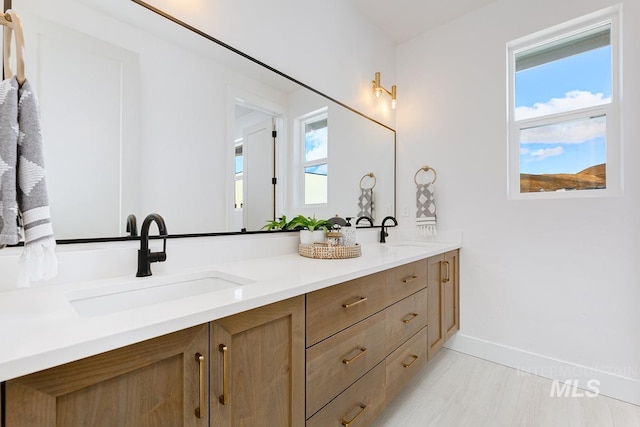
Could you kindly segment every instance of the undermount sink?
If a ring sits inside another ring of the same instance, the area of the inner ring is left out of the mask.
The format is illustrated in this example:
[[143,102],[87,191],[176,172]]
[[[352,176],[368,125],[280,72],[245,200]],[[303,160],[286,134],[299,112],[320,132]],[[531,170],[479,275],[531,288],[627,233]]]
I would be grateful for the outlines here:
[[179,275],[133,279],[126,282],[98,288],[91,288],[72,291],[67,294],[67,298],[74,309],[79,315],[88,317],[108,314],[199,295],[231,288],[239,288],[254,282],[245,278],[216,271],[204,271]]

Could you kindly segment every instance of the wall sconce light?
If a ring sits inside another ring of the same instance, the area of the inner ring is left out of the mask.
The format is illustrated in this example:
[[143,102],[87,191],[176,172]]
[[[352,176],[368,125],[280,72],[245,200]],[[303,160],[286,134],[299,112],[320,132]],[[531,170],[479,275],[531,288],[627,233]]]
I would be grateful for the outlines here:
[[381,86],[380,81],[380,72],[375,72],[375,78],[372,82],[372,86],[374,94],[378,99],[383,92],[384,92],[391,96],[391,108],[395,109],[397,105],[397,89],[396,84],[392,86],[390,91]]

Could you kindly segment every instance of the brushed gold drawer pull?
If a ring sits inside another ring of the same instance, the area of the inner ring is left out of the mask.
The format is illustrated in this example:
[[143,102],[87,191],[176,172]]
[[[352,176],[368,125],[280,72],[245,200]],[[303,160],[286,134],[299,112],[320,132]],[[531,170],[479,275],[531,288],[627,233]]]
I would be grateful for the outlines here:
[[400,281],[404,282],[402,283],[408,283],[413,281],[417,279],[420,276],[415,275],[411,275],[411,276],[406,277]]
[[442,282],[445,283],[450,281],[450,265],[449,261],[443,261],[443,264],[446,265],[445,272],[446,270],[446,275],[443,279]]
[[359,358],[363,355],[364,355],[367,350],[365,347],[359,347],[359,352],[357,355],[350,359],[348,359],[346,358],[341,361],[346,365],[347,365],[353,362]]
[[228,351],[228,347],[223,344],[219,344],[219,350],[223,355],[223,395],[219,396],[219,400],[222,405],[227,405],[229,402],[229,370]]
[[402,319],[402,322],[405,324],[409,323],[416,318],[419,314],[417,313],[410,313]]
[[363,413],[367,406],[363,404],[358,405],[360,409],[356,415],[351,419],[347,421],[344,417],[341,422],[344,427],[350,427],[362,413]]
[[367,297],[356,297],[359,298],[355,301],[350,303],[345,303],[341,306],[344,308],[350,308],[366,301],[367,301]]
[[411,366],[417,360],[419,356],[414,354],[414,355],[409,356],[413,359],[409,362],[403,362],[402,364],[404,368],[407,368]]
[[205,394],[206,378],[205,357],[199,353],[195,353],[195,360],[199,366],[199,407],[195,409],[195,414],[197,418],[203,418],[203,413],[206,407],[206,398]]

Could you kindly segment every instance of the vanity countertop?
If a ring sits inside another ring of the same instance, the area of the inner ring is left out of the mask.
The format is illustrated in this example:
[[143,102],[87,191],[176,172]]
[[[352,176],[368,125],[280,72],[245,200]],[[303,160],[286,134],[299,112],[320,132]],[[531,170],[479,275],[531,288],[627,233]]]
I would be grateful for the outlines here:
[[[361,257],[337,260],[310,259],[291,254],[202,266],[198,271],[212,271],[247,279],[250,283],[192,296],[178,297],[172,300],[102,315],[79,315],[69,301],[69,295],[80,292],[90,292],[92,288],[116,287],[132,280],[157,280],[158,275],[139,279],[126,277],[16,290],[0,293],[0,382],[193,326],[275,302],[459,248],[459,243],[412,242],[394,244],[363,244]],[[194,268],[186,271],[176,271],[163,276],[177,276],[194,273]]]

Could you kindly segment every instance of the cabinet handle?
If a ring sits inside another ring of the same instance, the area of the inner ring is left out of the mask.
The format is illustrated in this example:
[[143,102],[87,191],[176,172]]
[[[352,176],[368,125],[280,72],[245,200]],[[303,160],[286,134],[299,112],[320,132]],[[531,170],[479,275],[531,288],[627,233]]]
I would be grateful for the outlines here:
[[359,358],[363,355],[364,355],[367,350],[366,348],[362,347],[358,348],[359,352],[357,355],[350,359],[346,359],[345,357],[342,362],[346,365],[347,365],[353,362]]
[[222,405],[227,405],[229,402],[229,368],[228,351],[228,347],[223,344],[219,344],[219,350],[223,355],[223,395],[219,396],[219,400]]
[[404,282],[402,283],[408,283],[413,281],[417,279],[420,276],[415,275],[411,275],[411,276],[406,277],[400,281]]
[[414,354],[414,355],[409,356],[413,359],[409,362],[403,362],[402,365],[405,368],[407,368],[411,366],[419,357],[419,356]]
[[445,283],[446,283],[450,281],[450,265],[449,261],[443,261],[443,264],[446,265],[445,272],[446,270],[446,274],[445,278],[443,278],[442,282]]
[[418,316],[418,313],[410,313],[402,319],[402,322],[406,324],[411,322],[413,320]]
[[356,415],[351,419],[347,421],[344,417],[341,422],[344,427],[350,427],[362,413],[363,413],[367,406],[363,404],[358,405],[360,409]]
[[206,380],[205,357],[199,353],[195,353],[195,360],[199,366],[199,407],[195,409],[195,414],[197,418],[202,418],[205,411],[206,405],[206,399],[205,392]]
[[349,308],[357,305],[366,301],[367,301],[367,298],[365,297],[356,297],[359,298],[355,301],[350,303],[346,303],[342,304],[342,307],[345,308]]

